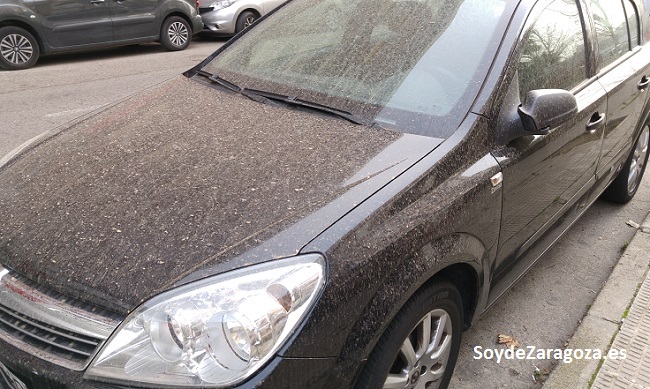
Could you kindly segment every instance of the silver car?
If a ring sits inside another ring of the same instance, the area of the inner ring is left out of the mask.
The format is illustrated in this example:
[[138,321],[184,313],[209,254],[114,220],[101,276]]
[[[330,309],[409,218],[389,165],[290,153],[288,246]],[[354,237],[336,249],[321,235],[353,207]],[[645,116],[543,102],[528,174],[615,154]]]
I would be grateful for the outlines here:
[[237,33],[249,26],[259,18],[282,4],[286,0],[200,0],[200,15],[204,24],[204,31],[209,31],[220,34],[228,35],[232,35]]

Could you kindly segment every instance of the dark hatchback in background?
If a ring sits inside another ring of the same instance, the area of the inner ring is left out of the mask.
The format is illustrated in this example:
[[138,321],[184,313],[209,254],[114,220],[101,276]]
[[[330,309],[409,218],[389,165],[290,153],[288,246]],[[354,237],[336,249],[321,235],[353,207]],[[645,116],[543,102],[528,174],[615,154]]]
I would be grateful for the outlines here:
[[185,74],[34,139],[0,161],[0,367],[3,379],[35,387],[60,386],[334,388],[446,387],[457,359],[462,330],[496,301],[600,195],[622,204],[634,197],[647,163],[649,137],[647,91],[650,81],[650,48],[646,43],[647,12],[637,0],[371,0],[293,0]]
[[26,69],[34,65],[41,54],[46,54],[159,41],[167,50],[183,50],[189,45],[193,34],[200,32],[203,27],[198,11],[198,0],[5,0],[0,2],[0,68],[10,70]]

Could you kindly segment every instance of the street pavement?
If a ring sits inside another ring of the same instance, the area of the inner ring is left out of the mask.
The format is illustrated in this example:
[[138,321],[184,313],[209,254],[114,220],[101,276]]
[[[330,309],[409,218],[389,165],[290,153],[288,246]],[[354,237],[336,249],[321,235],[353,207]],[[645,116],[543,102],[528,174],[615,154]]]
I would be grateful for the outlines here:
[[603,359],[574,359],[569,363],[562,363],[553,372],[544,385],[545,389],[586,388],[602,389],[617,388],[650,388],[650,278],[648,274],[650,263],[650,213],[638,228],[636,234],[624,253],[576,332],[568,343],[566,349],[578,350],[595,349],[603,350]]

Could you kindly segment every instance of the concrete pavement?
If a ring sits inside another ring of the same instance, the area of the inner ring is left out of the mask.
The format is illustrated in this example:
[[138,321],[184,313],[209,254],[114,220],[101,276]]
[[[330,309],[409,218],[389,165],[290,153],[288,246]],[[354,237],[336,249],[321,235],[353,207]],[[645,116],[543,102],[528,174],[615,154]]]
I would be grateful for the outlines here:
[[572,358],[571,362],[565,363],[561,361],[548,378],[544,385],[544,389],[589,388],[650,388],[650,278],[648,271],[650,264],[650,214],[648,214],[623,254],[608,280],[564,350],[582,350],[573,353],[573,357],[582,357],[587,350],[597,350],[602,351],[603,359]]

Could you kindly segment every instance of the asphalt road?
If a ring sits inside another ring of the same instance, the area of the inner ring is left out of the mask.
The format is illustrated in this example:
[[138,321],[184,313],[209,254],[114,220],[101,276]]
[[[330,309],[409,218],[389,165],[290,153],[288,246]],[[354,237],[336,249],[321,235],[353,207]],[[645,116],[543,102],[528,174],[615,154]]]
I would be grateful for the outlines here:
[[[646,179],[635,199],[625,207],[598,201],[584,216],[531,270],[527,275],[498,301],[463,337],[462,348],[452,385],[454,389],[484,387],[523,388],[540,387],[546,375],[557,363],[551,360],[507,360],[497,364],[495,360],[476,359],[475,347],[503,349],[496,342],[498,333],[513,336],[525,347],[548,348],[561,348],[573,333],[633,235],[635,230],[625,223],[629,220],[641,223],[650,210],[650,179]],[[43,58],[35,68],[18,72],[0,71],[0,156],[33,137],[100,107],[175,76],[190,68],[223,44],[224,39],[198,37],[187,50],[180,52],[166,52],[157,44],[133,46],[92,53],[72,54]]]
[[225,38],[196,37],[188,49],[178,52],[168,52],[160,45],[156,43],[129,46],[90,53],[81,53],[53,56],[42,58],[35,67],[24,71],[0,71],[0,155],[4,155],[20,144],[45,131],[56,127],[86,113],[180,74],[201,61],[224,43]]

